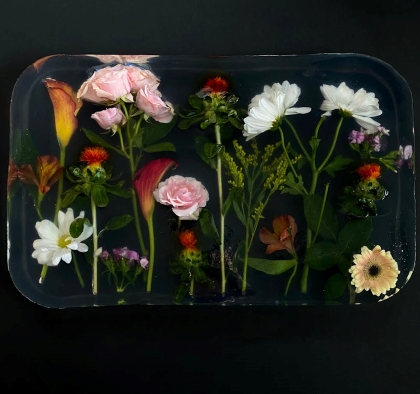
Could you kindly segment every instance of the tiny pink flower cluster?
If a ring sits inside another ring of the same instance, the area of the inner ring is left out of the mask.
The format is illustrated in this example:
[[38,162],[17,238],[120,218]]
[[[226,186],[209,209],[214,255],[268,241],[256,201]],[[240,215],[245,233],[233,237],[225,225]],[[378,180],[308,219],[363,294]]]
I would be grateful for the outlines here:
[[134,103],[137,108],[146,115],[161,123],[169,123],[172,119],[175,112],[171,103],[163,101],[161,93],[157,90],[160,81],[152,72],[133,65],[119,65],[106,67],[95,71],[92,76],[83,83],[77,93],[77,98],[97,104],[107,105],[111,107],[101,111],[96,112],[92,116],[98,123],[100,127],[106,130],[111,130],[115,133],[118,125],[124,125],[127,120],[125,115],[118,104],[119,100],[125,103]]

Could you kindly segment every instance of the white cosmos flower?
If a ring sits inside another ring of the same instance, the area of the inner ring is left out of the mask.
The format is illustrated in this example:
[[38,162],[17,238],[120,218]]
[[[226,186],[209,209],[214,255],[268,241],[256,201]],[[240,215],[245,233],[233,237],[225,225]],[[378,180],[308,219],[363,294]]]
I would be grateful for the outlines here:
[[249,108],[248,115],[244,120],[244,128],[243,135],[249,140],[261,133],[276,127],[281,118],[288,115],[303,114],[310,112],[312,108],[306,107],[293,107],[298,100],[301,90],[296,84],[290,84],[287,80],[282,83],[274,83],[271,87],[266,85],[262,94],[256,95],[251,101]]
[[[41,239],[36,239],[33,243],[34,251],[31,256],[37,259],[39,264],[51,266],[57,266],[61,260],[70,263],[72,259],[71,251],[88,252],[88,246],[82,242],[91,236],[93,231],[92,227],[85,224],[82,232],[77,238],[73,238],[70,234],[70,225],[75,220],[72,208],[68,208],[66,213],[59,211],[58,216],[58,227],[52,222],[48,220],[44,220],[36,223],[35,227]],[[83,210],[78,217],[79,219],[84,217]]]
[[341,115],[344,116],[353,117],[360,126],[367,130],[378,131],[377,127],[381,124],[370,118],[383,114],[379,107],[379,102],[374,93],[368,93],[363,89],[359,89],[356,93],[345,84],[347,83],[343,82],[337,87],[330,85],[322,85],[320,89],[325,99],[321,106],[321,110],[326,111],[322,116],[330,116],[333,110],[339,110]]

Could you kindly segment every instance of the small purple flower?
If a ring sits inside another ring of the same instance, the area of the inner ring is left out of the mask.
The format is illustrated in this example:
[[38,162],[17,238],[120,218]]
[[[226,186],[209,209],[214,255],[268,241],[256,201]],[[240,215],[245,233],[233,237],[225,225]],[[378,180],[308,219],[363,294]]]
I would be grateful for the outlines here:
[[404,147],[400,146],[399,149],[399,157],[397,160],[397,168],[401,168],[405,161],[406,162],[409,169],[412,169],[413,165],[412,155],[413,153],[412,147],[411,145],[407,145]]
[[149,265],[149,262],[146,256],[141,256],[140,261],[139,259],[139,264],[141,265],[143,269],[147,269]]
[[102,259],[106,260],[107,259],[110,257],[110,253],[109,255],[108,251],[104,250],[100,255],[99,257]]
[[127,259],[130,263],[134,262],[139,260],[139,256],[137,252],[130,250],[126,247],[122,247],[124,248],[119,248],[113,249],[113,254],[116,260],[119,260],[123,258]]
[[379,152],[381,147],[380,139],[379,135],[377,135],[372,139],[372,143],[371,143],[374,148],[375,153],[376,152]]
[[361,130],[360,132],[355,130],[352,130],[350,134],[348,138],[349,138],[349,142],[353,144],[360,144],[364,141],[365,137],[365,135]]

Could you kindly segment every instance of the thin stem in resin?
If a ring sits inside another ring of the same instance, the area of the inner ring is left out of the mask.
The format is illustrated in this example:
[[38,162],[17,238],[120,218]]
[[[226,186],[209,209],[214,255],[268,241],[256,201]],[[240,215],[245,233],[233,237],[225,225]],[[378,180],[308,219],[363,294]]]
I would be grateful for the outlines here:
[[93,238],[93,258],[92,281],[92,291],[95,296],[98,292],[98,258],[97,253],[98,245],[97,224],[96,205],[94,201],[92,195],[91,197],[91,206],[92,216]]

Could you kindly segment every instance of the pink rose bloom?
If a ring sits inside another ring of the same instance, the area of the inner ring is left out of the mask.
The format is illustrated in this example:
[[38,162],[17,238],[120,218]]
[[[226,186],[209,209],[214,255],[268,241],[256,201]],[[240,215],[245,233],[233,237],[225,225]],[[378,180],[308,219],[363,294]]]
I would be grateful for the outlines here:
[[151,71],[140,68],[135,66],[126,66],[126,67],[131,85],[131,92],[136,93],[140,90],[148,86],[151,91],[155,91],[159,85],[160,81]]
[[164,102],[161,97],[161,93],[157,90],[153,91],[147,84],[144,88],[138,91],[136,99],[136,105],[137,107],[155,120],[162,123],[169,123],[172,119],[174,115],[174,110],[172,105],[168,102]]
[[117,131],[118,125],[124,125],[126,121],[126,118],[123,113],[119,107],[113,107],[100,111],[96,112],[90,116],[92,119],[96,120],[100,127],[106,130],[112,129],[114,133]]
[[205,187],[198,181],[194,178],[175,175],[158,184],[158,188],[154,191],[153,195],[158,202],[164,205],[172,206],[172,211],[178,216],[180,220],[198,220],[201,208],[206,206],[206,203],[209,199],[209,194]]
[[114,102],[119,99],[121,99],[126,102],[134,102],[131,92],[131,84],[127,68],[122,65],[117,65],[112,67],[106,67],[98,70],[87,80],[81,86],[77,93],[77,98],[96,103],[101,103]]

